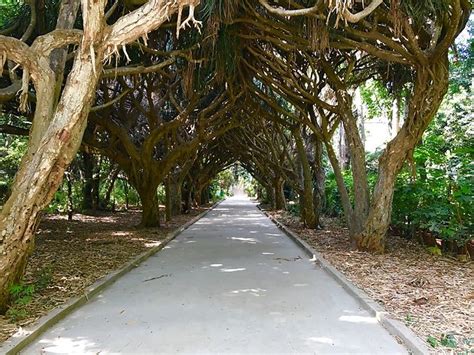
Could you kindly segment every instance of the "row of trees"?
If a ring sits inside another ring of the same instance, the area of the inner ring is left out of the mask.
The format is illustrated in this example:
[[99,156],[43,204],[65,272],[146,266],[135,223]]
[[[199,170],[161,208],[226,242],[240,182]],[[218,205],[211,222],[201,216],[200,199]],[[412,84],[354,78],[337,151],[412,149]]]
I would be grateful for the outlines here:
[[[31,250],[39,213],[51,200],[77,150],[106,156],[115,168],[113,174],[121,171],[140,196],[143,209],[142,226],[157,226],[160,220],[156,190],[160,184],[166,188],[168,218],[193,202],[201,203],[206,196],[205,191],[216,174],[238,161],[261,185],[276,208],[286,208],[285,186],[299,199],[302,220],[311,228],[320,227],[320,215],[326,200],[324,159],[328,161],[333,171],[345,218],[354,244],[361,250],[384,252],[386,232],[391,222],[393,196],[398,175],[436,113],[448,86],[448,52],[456,37],[464,27],[470,13],[469,0],[421,1],[374,0],[370,2],[318,1],[313,5],[297,1],[282,9],[277,1],[169,0],[151,0],[146,3],[64,0],[58,4],[32,0],[29,4],[29,17],[19,16],[11,23],[5,23],[0,40],[0,61],[4,70],[0,100],[8,117],[24,117],[25,124],[2,124],[2,132],[29,135],[28,146],[0,215],[0,309],[8,302],[8,286],[20,278]],[[373,191],[370,184],[359,114],[354,109],[354,98],[368,81],[378,83],[397,98],[399,113],[404,106],[403,123],[379,157]],[[343,130],[349,160],[342,165],[334,136]],[[347,185],[344,168],[348,164],[353,184]],[[37,16],[47,10],[54,16],[47,22]],[[184,31],[189,24],[198,30]],[[163,25],[170,18],[175,24]]]

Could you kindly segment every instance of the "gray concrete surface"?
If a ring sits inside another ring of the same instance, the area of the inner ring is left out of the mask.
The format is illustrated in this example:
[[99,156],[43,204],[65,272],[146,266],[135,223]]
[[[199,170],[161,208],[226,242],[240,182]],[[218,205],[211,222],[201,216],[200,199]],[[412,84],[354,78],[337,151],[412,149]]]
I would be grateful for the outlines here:
[[237,196],[226,201],[180,235],[161,251],[124,276],[95,298],[57,324],[21,353],[26,354],[73,354],[218,353],[321,353],[407,354],[406,350],[338,284],[323,270],[308,259],[304,252],[286,236],[245,197]]

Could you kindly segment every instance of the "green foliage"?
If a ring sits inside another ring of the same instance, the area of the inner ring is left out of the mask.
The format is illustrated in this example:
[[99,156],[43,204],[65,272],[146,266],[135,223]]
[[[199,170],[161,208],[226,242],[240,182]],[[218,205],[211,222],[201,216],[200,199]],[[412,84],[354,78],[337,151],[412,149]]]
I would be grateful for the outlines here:
[[17,21],[19,16],[26,12],[28,13],[30,10],[26,11],[26,6],[24,1],[20,0],[2,0],[0,3],[0,29],[7,28],[11,26]]
[[32,283],[26,283],[22,281],[16,284],[12,284],[9,289],[12,303],[5,315],[13,322],[17,322],[20,321],[28,316],[28,311],[27,306],[32,300],[35,294],[37,294],[46,289],[52,280],[52,269],[51,265],[47,265],[41,269],[33,276],[34,282]]
[[408,325],[413,324],[415,321],[412,315],[408,314],[405,317],[405,324]]
[[292,215],[296,217],[302,216],[301,215],[301,211],[300,204],[298,203],[288,203],[287,207],[287,211]]
[[426,340],[430,346],[433,346],[431,347],[436,348],[438,345],[438,340],[434,337],[430,335],[429,335]]
[[[27,137],[22,137],[3,134],[0,133],[0,205],[5,201],[9,193],[9,190],[19,166],[22,157],[27,149]],[[19,118],[13,116],[0,114],[0,124],[13,125],[21,127],[23,126]]]
[[246,194],[250,197],[256,197],[257,195],[257,183],[254,179],[254,183],[249,183],[244,185],[244,190]]
[[24,305],[30,302],[32,296],[35,292],[35,286],[31,284],[27,285],[23,283],[18,283],[20,284],[15,284],[11,285],[9,291],[11,295],[13,302],[17,304]]
[[455,46],[455,51],[451,53],[450,72],[451,77],[450,80],[450,93],[458,93],[462,87],[465,91],[471,91],[474,71],[473,72],[474,62],[474,19],[471,17],[466,28],[463,33],[463,34],[457,42]]
[[371,80],[366,83],[360,87],[360,92],[363,100],[368,109],[367,118],[371,119],[373,118],[382,116],[383,112],[384,112],[390,108],[392,104],[392,99],[387,89],[383,86],[380,81]]
[[236,183],[235,179],[234,172],[229,168],[218,173],[216,177],[211,182],[209,188],[212,201],[218,201],[223,199],[231,195],[231,190],[232,186]]
[[455,242],[460,246],[464,245],[466,241],[471,239],[474,232],[474,196],[473,192],[474,172],[474,129],[470,124],[473,120],[471,95],[463,89],[456,93],[450,93],[446,98],[437,117],[423,137],[423,143],[418,146],[414,153],[413,158],[415,165],[416,178],[412,176],[412,170],[408,167],[403,170],[397,180],[394,198],[392,219],[394,224],[408,234],[412,234],[417,230],[427,230],[437,237],[447,241]]
[[449,348],[456,348],[457,346],[457,342],[453,334],[442,334],[439,340],[435,337],[430,335],[427,338],[427,340],[428,344],[434,348],[441,346]]
[[437,246],[433,246],[431,247],[427,247],[427,250],[430,254],[439,256],[443,254],[442,253],[441,249]]
[[437,16],[441,16],[449,11],[449,3],[444,0],[425,0],[421,1],[417,0],[405,0],[400,2],[401,6],[405,13],[406,13],[418,23],[423,24],[426,22],[427,15],[431,13],[431,17]]
[[440,342],[441,345],[450,348],[455,348],[457,347],[457,343],[455,338],[453,335],[449,334],[445,335],[444,333],[441,337]]
[[6,315],[12,322],[17,322],[27,317],[28,316],[28,312],[25,306],[31,302],[32,297],[35,292],[35,286],[31,284],[25,284],[21,281],[20,283],[11,285],[9,289],[10,294],[12,299],[12,306],[7,310]]
[[[326,184],[325,189],[326,197],[326,201],[324,213],[330,216],[334,217],[343,215],[343,208],[340,200],[340,196],[335,177],[334,173],[330,172],[326,178]],[[348,185],[352,184],[352,178],[349,174],[345,180]]]

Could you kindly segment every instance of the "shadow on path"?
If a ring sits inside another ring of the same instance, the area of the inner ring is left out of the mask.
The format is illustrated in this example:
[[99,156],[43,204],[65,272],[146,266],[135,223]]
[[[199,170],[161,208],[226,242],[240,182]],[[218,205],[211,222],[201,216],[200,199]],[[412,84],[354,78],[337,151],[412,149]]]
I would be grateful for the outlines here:
[[238,195],[225,201],[211,212],[180,235],[161,251],[119,280],[105,291],[52,328],[22,353],[30,354],[47,353],[53,354],[92,353],[108,354],[117,353],[357,353],[383,354],[408,353],[404,348],[340,286],[321,269],[307,258],[305,253],[288,238],[244,196]]

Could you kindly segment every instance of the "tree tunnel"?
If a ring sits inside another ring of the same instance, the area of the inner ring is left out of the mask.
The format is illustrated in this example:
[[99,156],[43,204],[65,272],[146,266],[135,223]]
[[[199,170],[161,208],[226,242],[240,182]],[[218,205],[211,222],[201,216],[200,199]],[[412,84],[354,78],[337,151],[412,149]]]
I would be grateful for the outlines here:
[[[383,252],[391,215],[395,180],[435,114],[447,89],[448,50],[470,16],[469,0],[458,0],[421,2],[417,0],[328,1],[206,0],[151,0],[143,4],[139,1],[73,0],[61,2],[46,20],[37,21],[35,7],[44,12],[45,6],[32,1],[30,16],[23,16],[0,32],[0,59],[3,69],[0,85],[0,104],[5,115],[20,117],[20,124],[1,123],[0,132],[28,135],[28,147],[0,215],[0,310],[8,303],[8,286],[20,279],[34,243],[34,234],[40,212],[52,199],[68,166],[79,151],[105,156],[113,162],[138,193],[143,207],[142,227],[159,226],[160,220],[156,190],[159,185],[165,185],[167,198],[166,219],[193,205],[206,202],[206,189],[216,174],[237,162],[254,177],[273,209],[285,209],[287,205],[284,189],[290,190],[301,206],[301,217],[307,227],[321,228],[320,215],[325,202],[325,177],[329,169],[334,175],[345,219],[355,246],[361,250]],[[356,106],[360,88],[368,82],[376,82],[398,96],[403,123],[381,153],[377,166],[378,174],[373,186],[369,186],[363,132]],[[349,162],[342,164],[336,136],[344,132]],[[347,184],[347,173],[354,183]]]

